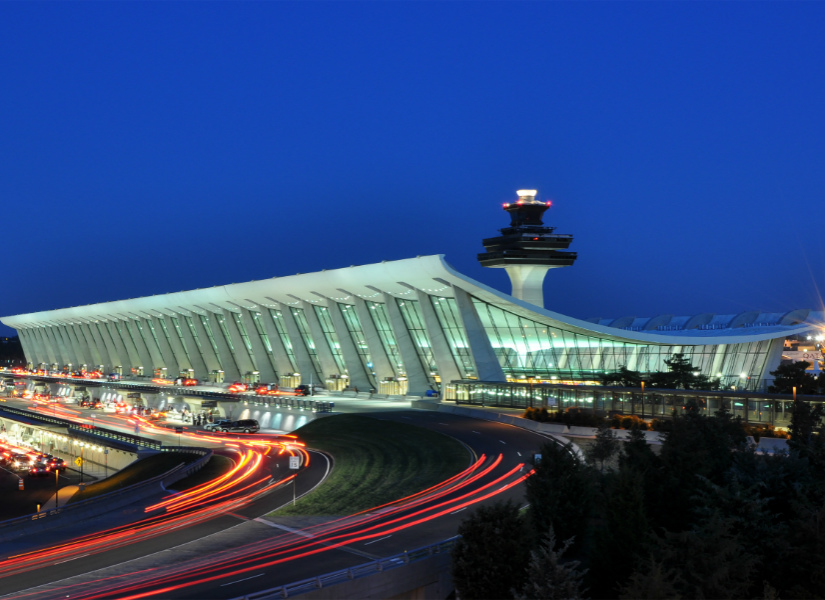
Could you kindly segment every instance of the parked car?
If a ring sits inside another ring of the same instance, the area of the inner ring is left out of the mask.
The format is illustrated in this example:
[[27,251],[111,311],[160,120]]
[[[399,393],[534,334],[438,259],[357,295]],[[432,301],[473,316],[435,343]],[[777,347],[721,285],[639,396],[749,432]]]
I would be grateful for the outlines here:
[[227,426],[227,427],[233,422],[229,420],[219,420],[214,422],[205,424],[204,429],[208,431],[222,431],[222,427]]
[[305,384],[301,384],[294,388],[296,395],[303,396],[308,396],[312,395],[312,391],[309,385]]
[[233,432],[254,433],[259,431],[260,427],[258,421],[253,419],[243,419],[245,420],[233,421],[220,427],[220,431],[225,432]]

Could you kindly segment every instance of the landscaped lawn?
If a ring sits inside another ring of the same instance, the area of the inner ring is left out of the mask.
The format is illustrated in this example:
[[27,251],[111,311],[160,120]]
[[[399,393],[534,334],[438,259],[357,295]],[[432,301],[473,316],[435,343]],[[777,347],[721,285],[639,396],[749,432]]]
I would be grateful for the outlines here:
[[293,505],[285,507],[271,515],[345,515],[364,510],[419,492],[456,474],[468,466],[470,458],[465,447],[452,438],[430,430],[378,418],[359,415],[338,415],[316,419],[294,432],[309,447],[331,454],[335,462],[331,474],[323,484]]

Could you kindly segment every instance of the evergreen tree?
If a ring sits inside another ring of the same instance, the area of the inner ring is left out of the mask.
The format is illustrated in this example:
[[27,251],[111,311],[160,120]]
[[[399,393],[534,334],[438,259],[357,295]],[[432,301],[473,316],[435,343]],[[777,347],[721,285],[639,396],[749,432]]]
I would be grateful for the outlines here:
[[604,464],[612,458],[619,452],[620,444],[613,429],[604,424],[597,432],[594,444],[589,447],[586,451],[587,458],[591,461],[597,462],[599,467],[600,472],[604,472]]
[[770,373],[774,378],[773,384],[768,387],[768,392],[773,393],[792,394],[795,386],[797,394],[805,395],[816,394],[819,392],[819,385],[817,379],[806,371],[812,364],[805,361],[798,361],[793,363],[780,364],[778,368]]
[[601,378],[604,386],[617,385],[627,387],[640,387],[642,379],[641,373],[629,369],[623,365],[616,371],[603,374]]
[[563,447],[555,443],[550,443],[542,445],[541,452],[542,458],[534,467],[534,474],[525,480],[526,499],[530,505],[529,514],[534,532],[546,532],[552,528],[559,539],[567,539],[575,537],[579,541],[584,539],[588,517],[591,509],[592,487],[590,471],[575,452],[572,444]]
[[622,586],[619,596],[620,600],[679,600],[683,598],[676,589],[682,583],[676,569],[666,567],[651,555],[642,566],[631,574],[626,584]]
[[504,503],[500,502],[490,506],[481,506],[459,525],[458,533],[461,537],[452,551],[452,574],[458,596],[463,600],[471,600],[497,598],[504,599],[513,597],[513,590],[521,589],[526,578],[525,568],[530,557],[531,538],[515,504],[510,501]]
[[574,561],[562,562],[563,556],[573,543],[573,538],[566,540],[559,550],[555,551],[556,543],[555,536],[552,529],[537,551],[531,551],[531,560],[528,568],[527,579],[521,592],[515,595],[516,600],[580,600],[583,596],[582,580],[587,571],[579,571],[580,561]]
[[600,502],[602,513],[602,518],[597,527],[594,555],[591,565],[592,580],[589,584],[596,598],[615,598],[617,591],[617,584],[621,584],[632,573],[640,558],[646,554],[651,533],[645,501],[644,479],[640,472],[632,468],[622,468],[618,472],[609,474],[604,489],[604,497]]

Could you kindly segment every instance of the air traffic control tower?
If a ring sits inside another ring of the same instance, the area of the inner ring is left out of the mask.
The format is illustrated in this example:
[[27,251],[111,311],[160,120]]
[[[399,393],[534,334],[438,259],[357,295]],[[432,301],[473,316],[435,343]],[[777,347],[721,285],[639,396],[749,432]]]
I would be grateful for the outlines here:
[[544,212],[549,208],[551,203],[536,200],[537,190],[519,190],[517,202],[503,204],[503,209],[511,215],[511,225],[500,230],[501,236],[482,240],[487,252],[478,255],[478,259],[483,267],[503,268],[508,272],[512,285],[512,296],[543,308],[543,281],[548,269],[573,265],[577,257],[577,253],[565,251],[573,240],[573,235],[554,234],[555,228],[544,226],[542,219]]

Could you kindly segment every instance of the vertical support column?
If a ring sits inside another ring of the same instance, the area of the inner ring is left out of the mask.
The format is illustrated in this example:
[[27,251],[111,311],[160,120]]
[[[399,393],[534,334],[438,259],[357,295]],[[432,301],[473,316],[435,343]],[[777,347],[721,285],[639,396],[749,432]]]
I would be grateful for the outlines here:
[[359,319],[370,353],[376,375],[379,381],[392,377],[397,375],[387,355],[380,337],[375,326],[370,309],[362,298],[355,296],[355,306]]
[[104,365],[110,363],[109,357],[102,343],[98,341],[92,332],[90,326],[86,321],[79,326],[81,335],[85,336],[93,361],[93,365]]
[[168,315],[163,314],[154,319],[156,327],[160,326],[162,331],[164,326],[169,334],[169,338],[167,341],[173,356],[180,370],[192,368],[194,370],[191,357],[191,352],[187,352],[188,348],[184,348],[183,344],[171,319]]
[[462,289],[452,286],[456,302],[467,336],[470,352],[476,366],[476,372],[479,379],[483,381],[507,381],[498,359],[493,349],[480,318],[468,293]]
[[224,370],[221,358],[215,351],[211,343],[207,332],[201,321],[201,315],[194,313],[192,315],[192,322],[197,332],[204,355],[204,359],[210,371],[217,370]]
[[[330,316],[341,346],[341,351],[350,379],[350,385],[364,389],[373,388],[377,389],[377,385],[366,371],[346,323],[339,307],[335,301],[328,300]],[[367,342],[372,358],[372,347]]]
[[33,339],[31,335],[31,328],[22,328],[17,331],[20,338],[26,360],[36,365],[38,357],[36,347]]
[[38,350],[39,362],[48,364],[53,362],[54,354],[51,345],[45,335],[45,328],[41,326],[37,326],[33,332],[38,345]]
[[311,336],[315,342],[315,348],[321,367],[324,371],[323,376],[325,381],[327,375],[336,374],[341,374],[336,363],[317,316],[311,303],[303,301],[301,303],[310,331]]
[[131,367],[140,365],[133,362],[131,355],[125,345],[115,325],[111,319],[107,319],[101,328],[108,337],[115,349],[116,355],[118,361],[113,367],[119,366],[128,371]]
[[[194,338],[190,329],[185,315],[178,313],[177,317],[185,344],[189,350],[190,363],[195,372],[195,377],[199,379],[208,379],[211,370],[216,370],[220,368],[215,360],[214,367],[210,368],[205,361],[210,356],[214,355],[209,347],[209,354],[206,353],[206,349],[198,346],[197,342]],[[202,344],[204,343],[208,344],[208,340],[202,340]]]
[[441,380],[442,392],[451,381],[462,379],[463,376],[454,359],[447,340],[436,315],[428,294],[420,290],[416,290],[418,300],[427,333],[431,343],[433,353]]
[[391,327],[403,361],[408,379],[408,394],[417,395],[424,395],[428,389],[432,389],[429,376],[422,363],[414,343],[407,328],[395,298],[385,292],[383,296]]
[[122,331],[129,337],[139,357],[140,362],[137,366],[143,367],[144,375],[151,376],[153,372],[154,362],[146,344],[137,327],[133,320],[129,320],[127,316],[126,320],[120,321]]
[[108,331],[104,322],[101,327],[101,321],[97,321],[89,323],[89,327],[92,331],[93,336],[96,340],[97,344],[104,348],[108,357],[108,363],[104,364],[106,372],[111,371],[113,367],[118,364],[122,364],[122,359],[117,351],[117,349],[108,334]]
[[72,324],[67,326],[73,335],[78,344],[78,346],[81,351],[81,355],[84,360],[80,364],[84,363],[90,366],[95,363],[95,357],[92,353],[88,343],[82,330],[80,324]]
[[[274,357],[274,347],[272,356],[265,346],[258,331],[251,313],[248,309],[240,308],[241,317],[250,340],[253,354],[257,357],[257,365],[262,381],[269,382],[273,382],[278,381],[278,375],[271,361]],[[270,345],[272,345],[272,341],[267,334]],[[260,319],[263,321],[263,314]]]
[[238,369],[242,375],[258,370],[255,363],[261,361],[255,360],[251,357],[239,331],[231,311],[222,308],[222,312],[230,338],[235,349],[234,352]]
[[296,362],[300,370],[302,383],[307,384],[310,382],[310,374],[314,374],[314,380],[324,386],[325,379],[316,371],[300,331],[288,306],[285,306],[281,312],[286,328],[287,333],[291,341]]
[[24,355],[25,362],[33,362],[33,353],[30,342],[28,338],[28,330],[24,328],[20,328],[16,330],[19,338]]
[[207,312],[207,318],[210,318],[210,324],[213,334],[213,338],[218,349],[221,364],[225,374],[225,378],[229,381],[237,380],[241,379],[241,373],[236,361],[236,357],[227,344],[220,326],[214,313]]
[[292,373],[301,367],[292,365],[279,333],[273,321],[272,314],[265,308],[261,313],[261,321],[269,339],[272,347],[275,360],[276,368],[278,374]]
[[89,362],[85,359],[85,355],[71,324],[63,324],[60,329],[64,335],[65,339],[67,339],[73,351],[73,360],[71,361],[74,368],[83,363]]
[[[163,360],[163,365],[167,370],[167,374],[170,378],[174,378],[178,376],[181,368],[179,360],[175,355],[168,341],[157,316],[151,314],[145,318],[148,334],[154,339],[156,339],[159,350]],[[184,361],[187,366],[189,361]],[[154,336],[152,332],[154,329]]]
[[47,334],[56,348],[58,357],[60,361],[57,367],[61,367],[65,363],[69,362],[68,358],[69,354],[62,339],[59,334],[58,327],[51,325],[46,328]]

